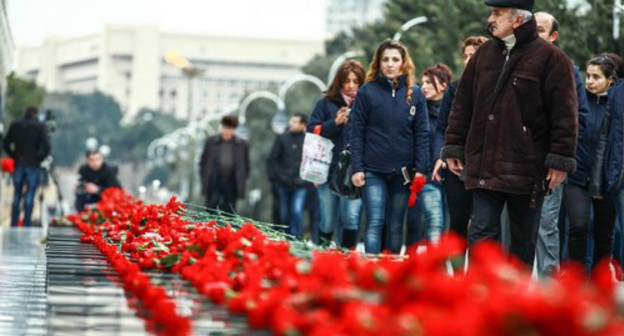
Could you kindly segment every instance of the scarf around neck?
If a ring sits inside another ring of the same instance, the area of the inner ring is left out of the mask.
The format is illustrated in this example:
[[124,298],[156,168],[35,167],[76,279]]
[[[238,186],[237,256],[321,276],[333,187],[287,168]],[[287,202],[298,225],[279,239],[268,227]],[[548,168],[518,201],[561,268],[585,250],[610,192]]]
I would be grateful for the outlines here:
[[342,90],[340,92],[341,96],[347,107],[351,107],[351,106],[353,103],[355,98],[355,94],[349,94]]

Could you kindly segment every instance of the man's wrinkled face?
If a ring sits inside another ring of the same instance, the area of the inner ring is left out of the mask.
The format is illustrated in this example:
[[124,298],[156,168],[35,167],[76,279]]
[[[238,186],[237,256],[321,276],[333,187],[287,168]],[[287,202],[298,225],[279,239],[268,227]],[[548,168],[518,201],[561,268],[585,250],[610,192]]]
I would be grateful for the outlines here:
[[492,35],[498,38],[504,38],[513,34],[514,29],[521,25],[517,22],[522,19],[513,15],[513,8],[492,7],[491,15],[488,18],[488,29]]

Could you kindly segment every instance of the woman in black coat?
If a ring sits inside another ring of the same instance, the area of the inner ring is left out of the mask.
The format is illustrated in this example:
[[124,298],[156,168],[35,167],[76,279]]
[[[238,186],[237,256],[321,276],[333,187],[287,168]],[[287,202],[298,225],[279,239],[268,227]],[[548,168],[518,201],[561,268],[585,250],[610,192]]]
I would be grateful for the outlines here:
[[[365,78],[365,70],[362,64],[356,61],[346,61],[340,67],[324,97],[318,101],[310,118],[308,129],[311,132],[320,127],[320,135],[331,140],[334,145],[329,181],[339,158],[339,154],[349,142],[349,119],[350,109],[359,88],[363,83]],[[330,241],[339,221],[342,225],[342,237],[341,246],[348,248],[355,248],[358,242],[359,227],[362,205],[361,199],[351,200],[339,197],[330,190],[328,182],[319,186],[317,190],[320,202],[321,219],[320,224],[320,237],[326,241]]]

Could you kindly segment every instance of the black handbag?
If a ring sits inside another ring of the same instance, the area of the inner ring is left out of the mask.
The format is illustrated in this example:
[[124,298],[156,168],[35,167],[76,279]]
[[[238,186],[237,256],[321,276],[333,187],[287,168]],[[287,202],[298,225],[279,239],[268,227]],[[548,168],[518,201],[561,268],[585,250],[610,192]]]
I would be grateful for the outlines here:
[[348,145],[339,155],[338,162],[331,176],[329,183],[330,190],[337,195],[349,199],[359,199],[361,196],[361,189],[353,185],[351,178],[352,174],[351,161],[351,153]]

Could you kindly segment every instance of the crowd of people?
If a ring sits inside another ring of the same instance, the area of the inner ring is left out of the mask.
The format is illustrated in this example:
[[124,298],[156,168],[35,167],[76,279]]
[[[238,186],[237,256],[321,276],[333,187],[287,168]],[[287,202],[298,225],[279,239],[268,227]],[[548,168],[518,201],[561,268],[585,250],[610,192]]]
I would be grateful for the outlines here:
[[[36,194],[42,184],[49,185],[54,178],[52,171],[53,158],[51,153],[50,132],[54,130],[54,126],[50,125],[48,121],[53,120],[50,111],[46,111],[45,120],[40,120],[39,109],[35,106],[28,106],[25,110],[23,117],[12,122],[6,134],[2,140],[2,148],[12,161],[12,177],[14,193],[11,210],[10,227],[20,226],[31,227],[35,221],[40,225],[39,220],[32,218]],[[117,177],[117,168],[106,163],[103,154],[95,149],[87,151],[85,156],[86,162],[78,168],[78,182],[75,187],[75,210],[80,212],[98,202],[103,191],[110,187],[121,187]]]
[[[469,246],[486,239],[507,242],[510,253],[531,268],[535,262],[540,275],[547,275],[556,270],[564,257],[587,265],[588,271],[601,260],[619,252],[613,252],[616,219],[624,220],[624,157],[624,86],[619,79],[624,72],[624,61],[616,54],[601,54],[587,61],[585,81],[570,58],[555,45],[560,33],[557,19],[545,12],[533,13],[533,1],[505,0],[485,0],[491,11],[488,20],[489,37],[471,36],[466,38],[459,51],[463,59],[464,72],[456,82],[448,65],[439,62],[423,70],[418,77],[408,49],[400,41],[386,40],[377,47],[368,70],[358,61],[347,61],[342,64],[328,89],[309,116],[298,114],[291,117],[288,131],[276,139],[267,163],[267,175],[277,190],[281,221],[294,236],[301,237],[304,204],[311,188],[315,188],[319,209],[319,226],[313,227],[320,243],[335,240],[337,245],[353,249],[362,241],[366,253],[400,253],[401,249],[423,240],[437,242],[446,229],[467,238]],[[355,199],[338,196],[327,183],[317,185],[301,180],[299,172],[306,129],[330,140],[334,146],[329,181],[342,151],[348,149],[351,155],[351,183],[361,191],[361,198]],[[215,194],[234,192],[240,197],[245,191],[232,187],[244,182],[248,174],[248,158],[232,160],[234,154],[225,154],[228,138],[219,135],[207,141],[202,161],[202,176],[209,206]],[[411,181],[418,178],[426,178],[426,183],[420,192],[415,206],[408,208]],[[230,200],[224,209],[233,210],[236,202]],[[222,126],[226,128],[233,122],[223,119]],[[232,135],[233,144],[245,142]],[[209,188],[216,183],[225,188]],[[217,173],[206,173],[219,167]]]
[[[407,48],[400,41],[384,40],[377,48],[367,69],[358,61],[347,60],[339,68],[328,89],[309,114],[293,114],[286,132],[277,137],[266,162],[266,174],[274,189],[277,221],[294,237],[304,237],[304,209],[314,203],[311,232],[316,244],[335,244],[352,250],[362,241],[365,253],[400,253],[403,248],[424,240],[436,243],[447,229],[467,239],[470,246],[487,238],[505,243],[512,254],[544,277],[556,270],[565,258],[585,265],[589,272],[600,261],[615,255],[620,261],[622,252],[613,250],[617,222],[624,223],[624,61],[616,54],[602,53],[584,63],[585,77],[556,43],[560,33],[557,19],[545,12],[533,13],[533,1],[507,0],[485,0],[492,10],[488,18],[488,36],[467,36],[458,51],[463,59],[464,71],[456,81],[448,65],[435,63],[418,74]],[[201,184],[207,207],[235,213],[237,199],[244,197],[250,170],[249,144],[235,134],[238,123],[236,116],[224,116],[219,134],[207,139],[200,160]],[[17,226],[23,201],[24,225],[31,226],[35,192],[41,178],[41,163],[51,152],[45,125],[37,120],[38,108],[28,107],[23,118],[12,123],[3,141],[3,150],[15,160],[12,226]],[[300,177],[303,150],[307,132],[313,132],[333,143],[333,156],[327,181],[331,181],[343,151],[350,152],[349,181],[361,197],[343,197],[329,183],[313,184]],[[99,151],[89,151],[79,171],[80,179],[76,189],[76,208],[80,210],[98,201],[101,191],[119,184],[114,167],[107,165]],[[413,207],[408,207],[413,180],[426,180]],[[624,247],[624,233],[616,245]]]
[[[304,209],[310,204],[317,204],[311,230],[316,244],[334,243],[352,250],[362,241],[365,253],[400,253],[403,248],[424,240],[436,243],[447,229],[467,239],[469,246],[486,239],[506,243],[511,254],[531,268],[535,263],[539,275],[546,276],[556,270],[565,258],[585,265],[588,272],[606,257],[624,260],[624,233],[614,245],[618,222],[624,225],[624,59],[613,53],[602,53],[584,63],[585,80],[572,60],[556,44],[560,31],[557,19],[546,12],[533,13],[534,0],[484,0],[492,11],[487,19],[489,36],[468,36],[457,52],[462,55],[464,71],[456,81],[447,64],[435,63],[418,74],[406,46],[397,40],[381,41],[367,70],[359,61],[344,61],[327,90],[309,114],[292,114],[287,131],[277,137],[266,162],[267,176],[275,191],[276,218],[294,237],[304,237]],[[221,133],[206,140],[200,160],[201,185],[207,207],[235,213],[237,199],[244,197],[250,170],[249,144],[235,134],[239,119],[226,115],[221,121]],[[41,163],[51,152],[45,124],[38,121],[37,107],[28,107],[23,118],[12,123],[3,141],[3,150],[15,160],[14,188],[11,226],[17,226],[23,208],[25,226],[31,226],[35,192],[41,180]],[[350,182],[361,197],[342,197],[328,183],[312,184],[299,176],[306,133],[313,132],[333,143],[333,159],[329,167],[329,182],[345,149],[350,153]],[[109,187],[120,187],[115,168],[105,163],[102,154],[95,150],[86,152],[86,162],[79,170],[80,181],[76,187],[76,210],[98,201],[100,192]],[[408,207],[413,180],[426,179],[414,207]]]

